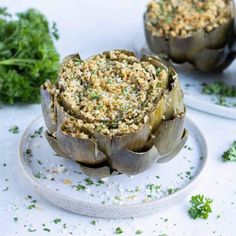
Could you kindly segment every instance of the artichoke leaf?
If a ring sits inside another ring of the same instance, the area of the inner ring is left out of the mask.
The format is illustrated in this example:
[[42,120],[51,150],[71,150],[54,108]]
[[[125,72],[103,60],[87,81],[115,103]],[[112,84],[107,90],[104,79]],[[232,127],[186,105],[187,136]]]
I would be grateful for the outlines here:
[[[71,121],[67,121],[67,119],[57,131],[56,134],[56,139],[57,137],[58,144],[62,151],[64,152],[74,160],[80,162],[80,163],[91,164],[97,164],[102,162],[106,160],[107,159],[104,153],[98,149],[97,142],[96,140],[85,134],[81,137],[77,136],[77,135],[72,133],[72,134],[68,133],[68,130],[66,130],[65,125],[67,123],[74,123]],[[76,131],[80,132],[80,129]],[[82,133],[85,130],[81,130]]]
[[177,146],[173,151],[169,153],[157,160],[157,163],[162,163],[170,161],[172,159],[181,151],[185,144],[187,140],[188,136],[188,132],[185,128],[184,131],[183,136],[182,136],[180,141],[177,145]]
[[225,46],[224,48],[216,50],[217,49],[205,49],[200,52],[193,57],[193,61],[192,62],[199,70],[207,72],[207,71],[211,71],[220,72],[224,70],[226,68],[234,61],[235,57],[235,53],[231,53],[229,50],[228,46]]
[[182,113],[176,117],[171,120],[167,120],[163,121],[156,131],[154,135],[153,141],[160,155],[164,156],[171,152],[176,148],[179,143],[184,132],[184,125],[185,113]]
[[71,158],[67,155],[67,154],[62,151],[58,144],[58,142],[56,138],[51,134],[46,131],[45,134],[45,136],[52,149],[61,157],[63,157],[69,159]]
[[110,176],[111,176],[111,172],[109,167],[108,166],[98,167],[92,167],[94,166],[90,167],[86,166],[80,164],[80,168],[82,172],[86,175],[90,177],[95,177],[104,178]]
[[161,157],[156,147],[153,145],[150,149],[146,151],[136,152],[123,148],[118,151],[112,155],[111,154],[111,158],[112,168],[116,170],[121,173],[125,173],[128,175],[135,175],[144,171],[151,167],[157,160]]
[[43,116],[48,130],[49,130],[50,133],[54,133],[55,132],[57,128],[56,117],[56,113],[54,103],[55,103],[54,98],[54,87],[49,80],[40,87],[41,99],[41,104]]
[[102,134],[95,131],[90,134],[97,140],[97,141],[99,149],[103,151],[107,156],[109,156],[116,152],[118,150],[124,147],[127,149],[135,151],[143,148],[149,138],[151,133],[151,129],[149,124],[145,122],[137,131],[122,135],[111,136]]
[[176,73],[173,69],[169,68],[170,72],[169,77],[170,75],[170,86],[169,90],[167,94],[167,99],[166,106],[165,119],[168,120],[177,115],[185,112],[185,107],[183,101],[183,93],[181,89],[177,74]]

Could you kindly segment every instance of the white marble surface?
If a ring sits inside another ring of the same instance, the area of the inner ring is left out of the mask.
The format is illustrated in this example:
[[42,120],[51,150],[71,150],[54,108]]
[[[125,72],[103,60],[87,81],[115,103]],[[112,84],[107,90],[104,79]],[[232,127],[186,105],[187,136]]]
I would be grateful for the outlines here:
[[[118,220],[96,219],[77,215],[58,208],[39,197],[20,172],[17,159],[17,148],[20,137],[24,130],[35,117],[39,115],[41,111],[39,105],[30,105],[26,106],[16,106],[8,107],[3,105],[0,111],[0,235],[8,236],[17,235],[23,236],[28,235],[113,235],[116,227],[121,227],[124,232],[120,235],[135,235],[135,231],[139,229],[143,231],[143,235],[185,235],[202,236],[215,235],[234,236],[236,231],[235,219],[236,215],[236,180],[235,163],[222,163],[221,154],[236,138],[236,122],[213,116],[188,109],[188,116],[199,125],[208,142],[209,150],[209,161],[207,165],[205,176],[201,183],[188,198],[184,199],[182,203],[154,215],[132,219]],[[8,6],[12,12],[23,10],[30,7],[36,7],[45,13],[49,19],[58,22],[61,38],[57,45],[61,56],[77,51],[81,52],[82,57],[86,57],[94,53],[114,48],[131,48],[137,37],[143,37],[142,20],[142,14],[145,8],[146,0],[102,0],[98,1],[52,0],[48,1],[44,0],[33,1],[29,0],[20,1],[14,0],[1,0],[1,6]],[[203,194],[214,199],[213,212],[206,221],[190,219],[187,212],[191,195],[198,193]],[[20,134],[14,134],[7,132],[12,125],[20,126]],[[37,200],[36,207],[30,210],[28,206],[32,200]],[[61,222],[56,224],[52,221],[57,218],[61,218]],[[96,220],[96,225],[89,224],[91,220]],[[29,232],[29,229],[36,229],[36,232]],[[31,195],[33,199],[27,199],[27,195]],[[9,191],[3,191],[7,186]],[[44,231],[46,227],[50,232]],[[16,216],[18,221],[13,221]],[[62,227],[65,222],[66,228]]]

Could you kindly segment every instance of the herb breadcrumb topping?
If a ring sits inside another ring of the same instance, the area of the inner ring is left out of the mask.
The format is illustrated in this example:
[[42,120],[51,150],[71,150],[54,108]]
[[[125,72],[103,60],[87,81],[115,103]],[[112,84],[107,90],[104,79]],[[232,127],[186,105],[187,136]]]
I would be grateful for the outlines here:
[[69,59],[64,65],[60,72],[58,86],[60,92],[58,95],[63,106],[69,114],[79,119],[74,126],[71,122],[69,129],[73,130],[77,130],[79,125],[87,128],[90,130],[94,130],[104,134],[122,134],[134,132],[144,124],[148,114],[154,109],[164,93],[168,85],[168,73],[163,67],[153,64],[148,61],[141,61],[134,56],[118,50],[114,50],[93,56],[83,61],[76,57]]
[[146,21],[145,23],[147,28],[153,35],[160,36],[187,37],[192,35],[193,33],[203,29],[206,33],[212,31],[216,28],[223,24],[227,23],[231,19],[231,14],[229,0],[210,0],[206,1],[192,0],[164,0],[156,1],[152,0],[148,5],[148,9],[146,15]]

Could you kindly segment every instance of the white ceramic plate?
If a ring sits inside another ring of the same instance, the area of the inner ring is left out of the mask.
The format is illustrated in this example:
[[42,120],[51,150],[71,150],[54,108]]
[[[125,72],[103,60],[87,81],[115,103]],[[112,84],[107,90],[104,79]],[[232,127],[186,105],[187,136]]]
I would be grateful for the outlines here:
[[183,200],[186,196],[197,184],[204,169],[207,158],[207,146],[204,138],[201,132],[193,122],[187,119],[185,126],[189,132],[189,137],[185,148],[172,160],[166,163],[157,163],[150,169],[145,172],[135,176],[129,177],[125,175],[120,175],[114,176],[104,179],[89,178],[80,172],[79,165],[71,160],[61,158],[55,155],[43,134],[32,138],[32,134],[41,127],[45,130],[43,118],[41,116],[31,123],[23,135],[19,147],[19,161],[23,172],[39,194],[52,203],[67,210],[81,214],[96,217],[119,218],[133,217],[151,214],[157,212],[162,209],[175,204]]
[[[201,111],[227,118],[236,119],[236,98],[226,98],[226,102],[232,106],[228,107],[220,105],[217,105],[218,101],[217,96],[211,95],[206,95],[201,93],[202,89],[202,83],[212,83],[218,81],[222,81],[227,84],[236,86],[236,59],[226,71],[225,69],[224,73],[206,73],[200,72],[196,70],[191,66],[187,64],[177,65],[175,64],[174,66],[179,76],[181,83],[185,96],[185,104],[190,107]],[[144,54],[153,54],[148,48],[147,43],[140,43],[135,45],[133,50],[140,56]]]

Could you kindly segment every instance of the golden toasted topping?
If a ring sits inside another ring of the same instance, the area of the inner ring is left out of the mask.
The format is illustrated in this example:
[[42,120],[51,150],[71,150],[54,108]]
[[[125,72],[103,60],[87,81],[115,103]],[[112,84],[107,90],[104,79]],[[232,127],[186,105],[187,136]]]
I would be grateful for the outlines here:
[[148,5],[148,8],[146,16],[146,21],[145,23],[147,28],[153,35],[160,36],[187,37],[191,35],[195,32],[202,29],[207,32],[211,31],[223,24],[227,23],[231,17],[230,5],[228,0],[210,0],[206,1],[196,0],[164,0],[156,1],[152,0]]
[[61,101],[68,113],[79,118],[83,119],[85,127],[91,130],[95,130],[104,134],[113,134],[118,133],[122,134],[136,131],[143,124],[145,115],[151,111],[162,95],[168,84],[168,72],[161,67],[154,65],[148,61],[140,61],[134,55],[130,55],[124,52],[115,50],[110,52],[97,55],[83,61],[79,59],[75,58],[70,59],[63,67],[60,74],[60,79],[58,85],[61,90],[60,95]]

